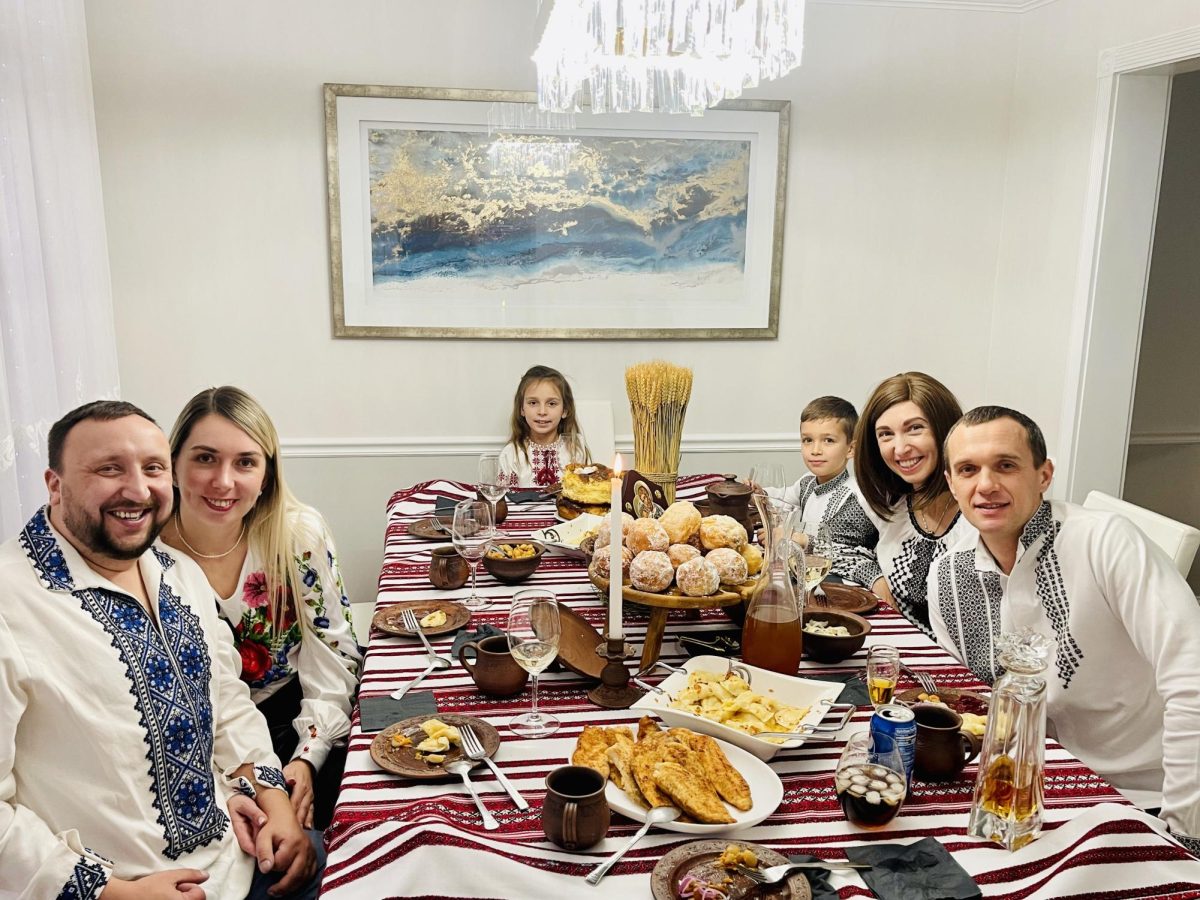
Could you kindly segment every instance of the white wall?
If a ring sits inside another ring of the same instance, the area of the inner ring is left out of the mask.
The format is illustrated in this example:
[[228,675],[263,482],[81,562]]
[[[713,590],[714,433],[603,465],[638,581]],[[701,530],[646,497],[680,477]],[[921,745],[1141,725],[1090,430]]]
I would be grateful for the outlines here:
[[[112,267],[123,394],[169,423],[185,400],[203,386],[228,382],[251,389],[271,411],[285,440],[498,437],[518,374],[535,361],[563,368],[580,396],[613,398],[619,439],[631,431],[622,391],[624,365],[658,355],[697,370],[688,433],[731,437],[751,431],[790,441],[804,400],[822,393],[841,393],[859,404],[882,377],[918,366],[939,375],[968,403],[982,401],[987,374],[978,364],[988,345],[1019,17],[1001,13],[810,3],[804,66],[756,96],[791,99],[793,121],[779,340],[763,342],[509,342],[341,340],[331,339],[321,86],[325,82],[532,89],[532,3],[527,0],[452,0],[440,3],[213,0],[196,12],[149,0],[88,0],[86,8]],[[340,540],[356,598],[370,594],[378,568],[383,506],[391,489],[441,473],[470,476],[471,458],[405,457],[292,459],[287,470],[300,496],[323,508]],[[683,468],[745,470],[755,453],[685,458]],[[478,375],[470,380],[449,377],[450,366]]]
[[[1200,528],[1200,378],[1194,362],[1200,342],[1200,110],[1200,71],[1176,77],[1173,82],[1155,237],[1147,295],[1133,417],[1134,441],[1130,447],[1123,498]],[[1200,592],[1200,567],[1194,567],[1190,582]]]

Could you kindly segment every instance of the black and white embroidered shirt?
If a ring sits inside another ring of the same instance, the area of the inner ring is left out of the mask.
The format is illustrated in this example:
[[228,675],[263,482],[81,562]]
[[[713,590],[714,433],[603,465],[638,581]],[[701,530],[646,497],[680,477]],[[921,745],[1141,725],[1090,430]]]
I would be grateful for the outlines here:
[[1068,750],[1115,785],[1150,801],[1146,793],[1162,792],[1162,816],[1176,834],[1200,836],[1200,691],[1196,688],[1200,662],[1200,605],[1170,559],[1124,517],[1057,501],[1043,502],[1022,533],[1013,570],[1005,576],[979,537],[938,559],[929,575],[928,594],[935,638],[981,678],[990,681],[1000,672],[994,646],[999,634],[1029,626],[1050,639],[1054,649],[1047,671],[1047,710],[1053,734]]
[[823,484],[819,484],[815,475],[808,473],[787,489],[767,488],[768,495],[798,507],[800,520],[826,525],[830,530],[835,552],[831,573],[849,581],[870,588],[882,573],[875,556],[875,548],[879,536],[876,527],[864,511],[865,503],[858,494],[856,483],[848,468]]
[[936,536],[925,531],[918,523],[906,496],[893,507],[890,520],[879,519],[868,506],[864,509],[879,530],[879,540],[876,549],[877,560],[900,612],[928,636],[932,637],[926,595],[926,581],[931,567],[937,558],[977,532],[957,510],[945,532]]
[[157,614],[153,619],[138,601],[91,569],[39,510],[17,538],[0,545],[0,777],[0,892],[32,897],[97,898],[111,877],[130,878],[184,866],[206,871],[208,896],[243,897],[249,888],[256,861],[239,849],[225,809],[232,788],[227,776],[244,763],[255,763],[262,778],[282,777],[265,724],[239,678],[228,630],[217,618],[213,592],[198,565],[155,545],[137,563]]

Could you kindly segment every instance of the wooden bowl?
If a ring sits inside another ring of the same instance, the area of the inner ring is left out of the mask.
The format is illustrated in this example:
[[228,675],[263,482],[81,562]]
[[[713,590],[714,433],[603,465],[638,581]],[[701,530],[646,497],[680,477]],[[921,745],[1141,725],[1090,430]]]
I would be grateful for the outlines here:
[[818,609],[809,607],[805,609],[802,616],[802,624],[812,621],[825,622],[832,626],[844,626],[851,634],[847,637],[814,634],[807,631],[803,633],[802,645],[804,654],[815,661],[832,664],[840,662],[852,656],[862,648],[871,629],[871,623],[861,616],[835,609]]
[[498,559],[486,554],[482,561],[485,569],[497,580],[505,584],[518,584],[532,575],[540,565],[541,560],[546,551],[545,545],[533,540],[510,539],[498,543],[511,545],[530,544],[536,549],[533,556],[517,559]]

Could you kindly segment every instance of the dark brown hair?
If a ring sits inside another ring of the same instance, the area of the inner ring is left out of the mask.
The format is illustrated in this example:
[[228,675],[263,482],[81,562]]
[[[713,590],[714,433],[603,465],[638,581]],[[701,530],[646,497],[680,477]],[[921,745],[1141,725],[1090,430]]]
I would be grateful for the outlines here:
[[522,415],[524,396],[527,389],[542,381],[551,382],[562,397],[563,411],[559,424],[559,433],[565,440],[568,451],[572,457],[578,455],[590,462],[590,452],[587,447],[583,433],[578,424],[573,393],[565,377],[558,371],[547,366],[535,365],[526,371],[520,381],[514,396],[510,427],[510,441],[528,462],[528,450],[526,443],[530,433],[528,424]]
[[949,469],[948,443],[950,434],[960,426],[975,426],[1006,418],[1011,419],[1024,429],[1035,468],[1040,468],[1045,462],[1048,456],[1045,439],[1040,427],[1030,418],[1021,412],[1002,406],[979,406],[968,411],[958,420],[947,435],[942,450],[942,461],[944,468]]
[[51,426],[48,436],[48,467],[61,475],[62,453],[67,435],[80,422],[91,419],[109,421],[131,416],[139,416],[152,423],[157,424],[154,419],[134,404],[123,401],[99,400],[82,405],[69,412]]
[[[855,474],[862,496],[880,517],[890,520],[892,508],[907,494],[912,494],[915,506],[923,506],[948,492],[949,488],[941,473],[944,467],[942,449],[946,436],[962,415],[961,407],[953,393],[935,378],[920,372],[907,372],[888,378],[875,389],[865,405],[855,433]],[[875,431],[877,421],[891,406],[910,400],[919,407],[929,422],[940,458],[932,476],[916,491],[887,466],[882,457]]]
[[859,417],[855,407],[848,401],[836,396],[823,396],[813,400],[804,407],[801,414],[801,423],[830,419],[836,419],[844,429],[848,441],[853,441],[854,433]]

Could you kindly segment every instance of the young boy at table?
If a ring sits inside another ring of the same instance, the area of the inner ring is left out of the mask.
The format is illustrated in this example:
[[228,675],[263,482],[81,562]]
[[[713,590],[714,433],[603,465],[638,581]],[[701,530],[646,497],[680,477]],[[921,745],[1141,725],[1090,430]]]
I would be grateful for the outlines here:
[[809,472],[787,488],[767,488],[767,495],[798,507],[798,519],[813,525],[828,526],[834,551],[831,573],[846,581],[870,587],[882,575],[874,553],[879,534],[864,511],[854,478],[847,466],[854,453],[853,434],[859,418],[854,405],[838,396],[822,396],[808,403],[801,412],[801,446],[804,463]]

